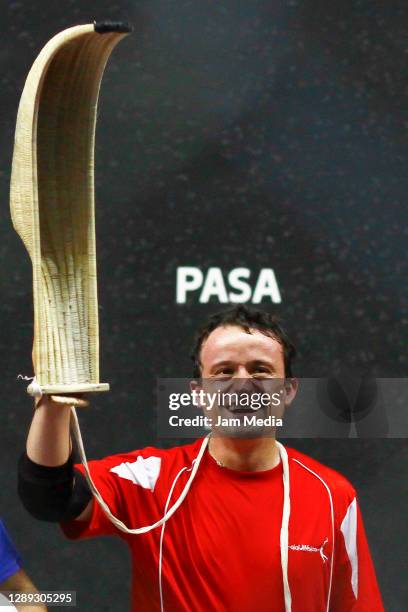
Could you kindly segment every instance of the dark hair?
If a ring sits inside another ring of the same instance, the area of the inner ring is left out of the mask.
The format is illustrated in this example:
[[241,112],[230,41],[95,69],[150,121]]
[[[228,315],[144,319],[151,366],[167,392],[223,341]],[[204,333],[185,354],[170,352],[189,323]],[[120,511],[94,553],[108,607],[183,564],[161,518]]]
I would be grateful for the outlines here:
[[197,378],[201,377],[201,363],[200,356],[202,345],[214,329],[223,326],[232,325],[240,327],[250,334],[250,329],[255,329],[275,339],[282,345],[284,358],[285,376],[289,378],[293,377],[292,368],[292,362],[296,354],[296,350],[279,321],[277,317],[267,312],[257,309],[250,309],[244,305],[240,305],[212,315],[204,326],[200,328],[197,334],[191,356],[194,365],[193,376]]

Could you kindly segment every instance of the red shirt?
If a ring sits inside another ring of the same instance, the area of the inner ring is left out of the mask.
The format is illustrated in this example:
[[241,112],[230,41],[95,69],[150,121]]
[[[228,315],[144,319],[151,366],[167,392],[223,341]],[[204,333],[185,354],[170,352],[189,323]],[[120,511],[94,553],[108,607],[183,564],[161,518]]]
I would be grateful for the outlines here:
[[[147,612],[161,610],[159,570],[160,542],[163,530],[161,574],[161,590],[164,610],[187,612],[260,612],[285,612],[280,547],[283,498],[282,464],[268,471],[242,472],[219,466],[206,450],[190,490],[180,507],[164,526],[143,534],[126,534],[118,530],[108,519],[95,499],[90,522],[73,521],[61,525],[65,533],[71,539],[113,534],[121,537],[130,547],[132,562],[132,610]],[[289,461],[291,511],[289,525],[288,577],[292,601],[292,612],[338,611],[375,612],[384,611],[354,489],[343,476],[297,451],[287,449]],[[167,449],[151,447],[90,462],[89,467],[95,484],[113,514],[131,528],[143,527],[158,521],[181,494],[203,440],[198,440],[191,444]],[[173,494],[168,502],[170,489],[176,479]]]

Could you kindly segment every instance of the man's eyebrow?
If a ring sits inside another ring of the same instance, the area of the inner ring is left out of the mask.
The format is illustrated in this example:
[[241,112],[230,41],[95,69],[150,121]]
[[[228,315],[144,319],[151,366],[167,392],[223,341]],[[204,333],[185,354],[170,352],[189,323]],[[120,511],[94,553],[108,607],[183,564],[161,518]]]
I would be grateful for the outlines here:
[[224,365],[230,365],[234,362],[232,360],[228,360],[224,359],[226,360],[221,360],[216,362],[211,365],[210,369]]
[[[270,368],[275,370],[276,369],[274,364],[270,361],[262,359],[255,359],[248,362],[253,366],[262,365],[270,367]],[[210,370],[211,370],[218,367],[228,365],[233,365],[234,361],[232,360],[225,359],[216,362],[211,365]]]
[[267,365],[267,366],[272,368],[275,369],[275,365],[271,361],[263,359],[254,359],[256,360],[252,360],[250,363],[254,365]]

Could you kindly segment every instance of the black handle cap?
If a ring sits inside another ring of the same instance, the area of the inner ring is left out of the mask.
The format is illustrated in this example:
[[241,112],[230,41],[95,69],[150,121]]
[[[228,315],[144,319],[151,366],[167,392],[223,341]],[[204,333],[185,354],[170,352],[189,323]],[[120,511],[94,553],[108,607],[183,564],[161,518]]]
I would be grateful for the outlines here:
[[94,26],[95,32],[102,34],[106,33],[113,32],[129,33],[133,31],[133,27],[127,22],[106,20],[104,21],[94,21]]

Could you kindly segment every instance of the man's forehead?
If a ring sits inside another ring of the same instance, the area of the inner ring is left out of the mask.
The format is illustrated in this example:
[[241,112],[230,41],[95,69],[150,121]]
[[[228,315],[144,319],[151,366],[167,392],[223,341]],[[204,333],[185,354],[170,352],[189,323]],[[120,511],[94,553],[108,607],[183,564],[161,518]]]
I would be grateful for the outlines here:
[[238,326],[232,325],[218,327],[210,333],[208,337],[203,344],[201,352],[201,360],[206,359],[213,359],[223,357],[227,358],[244,351],[252,351],[260,356],[279,357],[282,353],[282,344],[272,336],[264,333],[257,329],[250,328],[249,333],[244,329]]

